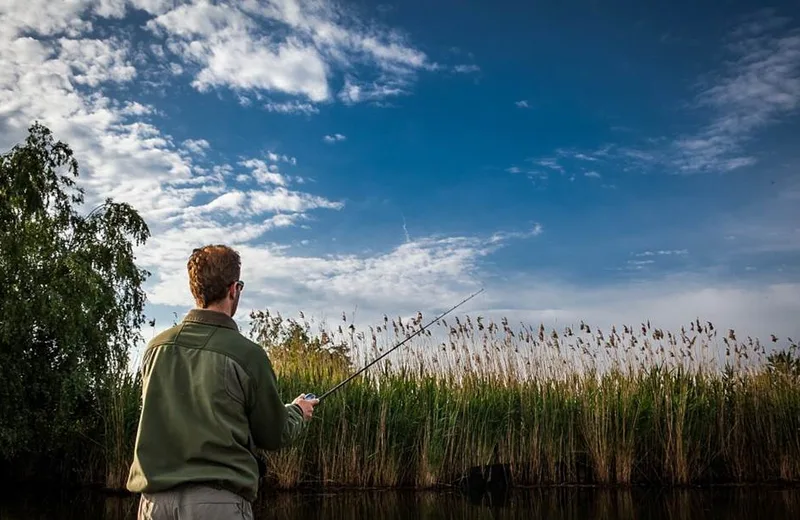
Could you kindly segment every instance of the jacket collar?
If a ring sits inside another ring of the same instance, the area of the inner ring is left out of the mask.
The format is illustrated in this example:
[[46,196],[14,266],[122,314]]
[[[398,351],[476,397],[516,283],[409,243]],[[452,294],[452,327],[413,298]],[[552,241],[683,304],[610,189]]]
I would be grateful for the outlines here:
[[189,311],[183,321],[195,322],[228,328],[238,331],[239,329],[237,324],[232,318],[221,312],[204,309],[193,308]]

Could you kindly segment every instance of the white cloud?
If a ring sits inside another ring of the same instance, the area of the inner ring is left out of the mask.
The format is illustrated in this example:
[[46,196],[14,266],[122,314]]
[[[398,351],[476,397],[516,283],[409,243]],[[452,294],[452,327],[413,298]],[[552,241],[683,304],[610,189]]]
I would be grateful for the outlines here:
[[73,72],[72,78],[75,83],[95,87],[102,82],[110,81],[122,83],[131,80],[136,74],[136,70],[127,60],[127,50],[120,42],[112,40],[106,41],[87,39],[74,39],[60,38],[60,60],[70,66]]
[[481,68],[477,65],[471,64],[462,64],[456,65],[453,69],[456,73],[467,74],[475,73],[480,72]]
[[398,80],[383,80],[375,82],[370,82],[360,83],[353,78],[348,77],[338,96],[340,100],[347,104],[353,104],[361,102],[378,100],[389,97],[402,95],[406,93],[405,86],[405,82]]
[[247,208],[243,207],[247,201],[247,194],[239,191],[227,191],[205,205],[193,206],[186,209],[181,217],[190,218],[195,218],[204,214],[213,213],[218,211],[235,216],[240,216]]
[[330,209],[341,209],[344,205],[343,203],[331,201],[323,197],[311,195],[311,194],[289,190],[283,187],[279,187],[266,191],[256,191],[249,194],[252,210],[257,213],[270,212],[270,213],[281,212],[306,212],[310,210],[321,208]]
[[593,162],[599,161],[601,158],[604,150],[602,149],[595,152],[591,152],[585,153],[576,151],[572,149],[566,149],[560,148],[555,151],[560,157],[564,157],[577,160]]
[[505,242],[511,239],[522,239],[534,237],[541,235],[544,230],[543,226],[539,223],[535,223],[529,231],[505,232],[497,232],[492,235],[489,240],[489,243]]
[[527,100],[521,100],[516,102],[515,101],[515,105],[520,108],[530,108],[530,106]]
[[295,157],[291,157],[284,154],[278,154],[269,150],[266,155],[266,156],[270,162],[275,163],[281,162],[288,163],[294,165],[298,163]]
[[649,265],[656,263],[654,260],[629,260],[627,262],[628,268],[633,269],[640,270],[644,268]]
[[[142,266],[154,272],[155,298],[158,302],[160,282],[174,269],[185,268],[185,259],[177,262],[177,253],[211,241],[232,241],[242,244],[263,239],[263,235],[273,229],[302,224],[314,210],[341,210],[343,203],[288,187],[293,182],[300,184],[303,178],[283,175],[278,169],[278,164],[288,167],[298,164],[295,157],[270,151],[264,159],[242,159],[237,166],[249,169],[249,176],[226,164],[208,165],[202,155],[211,147],[204,139],[187,139],[178,144],[152,122],[157,110],[136,100],[127,98],[140,76],[127,40],[113,37],[101,41],[83,38],[80,33],[92,25],[78,20],[90,4],[67,3],[60,9],[50,9],[55,4],[30,2],[10,13],[0,13],[0,146],[6,149],[23,139],[30,124],[36,119],[52,129],[55,138],[70,144],[80,165],[80,185],[86,189],[88,209],[106,197],[131,203],[148,222],[153,236],[145,248],[136,252]],[[52,12],[52,18],[32,16],[26,5],[37,5],[42,13]],[[246,184],[251,178],[259,184],[232,188],[231,183]],[[148,7],[157,10],[165,6],[153,1]],[[72,34],[68,37],[48,37],[65,31]],[[114,84],[114,96],[105,88]],[[39,38],[37,32],[45,32],[48,38]],[[104,12],[124,12],[107,8]]]
[[635,254],[639,257],[658,256],[674,256],[672,255],[681,256],[688,255],[688,250],[684,249],[679,250],[662,250],[650,251],[650,250]]
[[[300,306],[306,295],[312,295],[317,310],[329,310],[342,302],[356,302],[374,310],[413,306],[428,306],[437,301],[450,301],[459,296],[462,288],[479,286],[479,260],[495,251],[511,240],[532,237],[542,233],[541,225],[536,224],[528,232],[497,233],[487,238],[465,236],[429,238],[407,241],[392,249],[372,255],[336,254],[321,256],[291,256],[284,247],[247,243],[253,236],[237,225],[221,226],[214,228],[189,228],[165,234],[147,249],[151,251],[146,261],[158,265],[160,278],[150,293],[151,301],[159,304],[184,306],[192,304],[186,286],[185,260],[187,253],[201,239],[206,242],[218,239],[237,247],[243,258],[243,278],[248,281],[248,293],[245,305],[257,306],[266,296],[272,306],[283,308]],[[238,207],[245,201],[244,197],[226,196],[227,206]]]
[[184,148],[189,151],[197,155],[203,156],[209,148],[210,144],[204,139],[187,139],[182,143]]
[[314,105],[310,103],[305,103],[294,100],[296,101],[280,102],[282,103],[269,102],[263,106],[269,111],[284,114],[301,114],[310,115],[319,113],[319,109]]
[[[283,187],[272,188],[246,191],[228,190],[206,204],[193,206],[185,208],[181,216],[183,221],[188,224],[197,217],[204,216],[214,213],[220,213],[237,216],[260,217],[266,214],[283,213],[295,213],[302,214],[315,209],[341,209],[344,205],[339,202],[334,202],[321,197],[289,190]],[[208,225],[213,225],[215,221],[209,221]]]
[[[555,171],[571,182],[575,182],[580,176],[599,179],[603,176],[596,170],[586,170],[585,162],[594,163],[593,167],[601,168],[609,159],[619,159],[627,150],[616,151],[612,144],[593,151],[578,151],[573,149],[557,148],[555,152],[556,156],[530,157],[525,160],[539,167],[525,172],[530,180],[534,182],[549,179],[551,171]],[[514,166],[505,170],[510,173],[520,173],[524,170]]]
[[67,2],[54,2],[50,0],[27,0],[23,2],[15,2],[6,0],[0,13],[0,26],[15,33],[29,31],[42,36],[50,36],[62,33],[71,38],[94,28],[91,17],[121,19],[131,8],[140,9],[151,15],[160,14],[173,4],[173,0],[71,0]]
[[325,135],[323,139],[326,143],[333,143],[346,140],[346,136],[345,136],[341,134],[338,133],[330,135]]
[[315,102],[326,100],[330,95],[327,83],[324,62],[316,51],[305,47],[295,42],[290,42],[273,52],[266,47],[266,42],[233,37],[229,40],[219,43],[208,49],[189,49],[189,57],[205,62],[206,66],[197,76],[193,84],[202,92],[213,86],[227,86],[237,89],[255,89],[272,90],[297,95],[302,95]]
[[[102,87],[109,82],[128,83],[137,77],[129,59],[130,52],[125,40],[111,38],[103,42],[81,39],[70,40],[49,38],[40,40],[20,33],[28,27],[15,26],[12,18],[5,14],[0,21],[0,142],[6,149],[23,137],[29,125],[36,119],[48,126],[58,138],[69,142],[82,166],[82,185],[87,188],[87,206],[106,196],[131,203],[147,218],[170,215],[189,202],[201,188],[179,186],[192,177],[190,161],[182,157],[167,138],[158,129],[137,119],[153,111],[140,103],[115,101],[103,93]],[[64,25],[53,19],[42,27],[49,32],[78,25]],[[80,89],[93,85],[97,87],[85,93]]]
[[[257,180],[260,184],[271,184],[279,186],[287,186],[288,182],[285,176],[278,172],[278,168],[275,164],[269,165],[264,161],[259,159],[248,159],[240,162],[242,166],[251,169],[253,178]],[[278,156],[270,152],[268,155],[273,164],[279,160]]]
[[541,158],[543,159],[534,160],[534,163],[547,168],[558,171],[563,174],[565,170],[563,166],[561,166],[555,158]]
[[12,9],[10,3],[4,2],[4,7],[0,13],[0,23],[2,27],[21,32],[28,31],[47,36],[64,32],[73,35],[91,28],[91,22],[81,19],[81,14],[89,8],[92,2],[88,0],[69,2],[61,5],[45,0],[32,0],[15,4]]
[[698,107],[712,109],[713,117],[708,125],[697,134],[684,136],[675,141],[676,164],[684,172],[708,171],[727,171],[753,165],[757,160],[744,152],[744,145],[758,131],[795,112],[800,106],[800,29],[786,30],[785,25],[788,20],[774,16],[770,11],[762,11],[735,29],[730,35],[727,49],[731,57],[727,59],[725,69],[709,78],[706,87],[699,95],[697,101]]
[[655,162],[661,159],[658,154],[652,151],[647,151],[631,148],[626,148],[619,148],[617,152],[619,156],[632,160],[637,164],[646,164]]
[[557,149],[556,153],[562,158],[596,162],[614,160],[622,163],[622,171],[639,172],[665,168],[674,173],[728,172],[757,164],[757,159],[748,149],[749,143],[762,131],[797,113],[800,108],[800,29],[788,27],[789,19],[776,17],[770,10],[763,10],[731,31],[725,41],[726,57],[721,68],[699,79],[699,92],[691,106],[705,122],[695,131],[668,138],[646,139],[642,147],[607,145],[596,151],[579,151],[571,149]]
[[[282,103],[268,103],[267,109],[282,113],[314,113],[313,104],[331,100],[333,88],[331,82],[337,71],[349,73],[360,65],[360,75],[369,74],[373,79],[348,79],[340,91],[339,98],[349,103],[378,99],[402,93],[418,71],[439,70],[439,66],[429,61],[424,53],[416,49],[397,31],[365,23],[343,7],[325,1],[301,2],[294,0],[278,0],[259,2],[248,0],[229,6],[214,5],[205,0],[190,4],[180,5],[148,22],[147,27],[152,31],[167,38],[169,48],[188,62],[199,66],[193,85],[203,92],[212,87],[228,87],[235,90],[276,92],[300,98]],[[368,72],[363,66],[375,69],[375,73]]]
[[144,105],[138,102],[132,102],[128,101],[124,103],[124,108],[120,110],[120,115],[131,116],[140,116],[152,114],[154,112],[154,108],[150,106]]
[[275,91],[295,95],[301,95],[313,101],[322,101],[329,97],[326,68],[323,58],[314,47],[305,44],[294,38],[288,38],[277,46],[266,36],[261,36],[258,22],[243,12],[231,6],[213,5],[205,0],[196,3],[182,5],[149,21],[146,26],[157,34],[163,34],[175,38],[172,48],[185,59],[201,66],[192,85],[202,92],[217,86],[226,86],[234,89]]

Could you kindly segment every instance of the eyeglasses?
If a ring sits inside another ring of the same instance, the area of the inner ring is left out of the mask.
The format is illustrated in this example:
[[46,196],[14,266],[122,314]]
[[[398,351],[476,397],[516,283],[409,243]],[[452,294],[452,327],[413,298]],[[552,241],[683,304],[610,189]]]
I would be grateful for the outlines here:
[[239,291],[242,291],[244,287],[245,283],[241,280],[236,280],[235,283]]

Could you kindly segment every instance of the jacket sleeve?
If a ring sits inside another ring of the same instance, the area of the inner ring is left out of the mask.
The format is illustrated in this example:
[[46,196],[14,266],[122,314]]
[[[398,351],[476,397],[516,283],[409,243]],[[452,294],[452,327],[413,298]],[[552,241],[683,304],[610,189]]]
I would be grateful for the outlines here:
[[306,424],[303,418],[302,411],[298,405],[289,403],[285,405],[287,412],[287,419],[284,427],[281,441],[283,446],[289,446],[298,437],[303,430]]
[[248,413],[254,442],[258,448],[273,451],[278,450],[291,444],[304,427],[302,413],[298,405],[283,403],[277,388],[276,377],[268,357],[264,354],[264,361],[257,369],[257,377],[253,394],[253,402]]

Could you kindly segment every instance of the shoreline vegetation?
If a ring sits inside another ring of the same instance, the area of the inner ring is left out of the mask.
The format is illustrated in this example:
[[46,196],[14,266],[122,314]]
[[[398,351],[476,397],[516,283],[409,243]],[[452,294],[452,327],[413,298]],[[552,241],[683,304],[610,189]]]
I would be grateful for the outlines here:
[[[732,330],[720,336],[712,324],[696,322],[676,335],[647,326],[615,328],[605,333],[582,324],[580,332],[511,327],[503,319],[500,323],[464,316],[433,326],[432,340],[412,343],[403,364],[375,367],[326,400],[298,447],[267,455],[269,486],[285,489],[313,486],[426,488],[452,484],[475,467],[504,464],[514,485],[687,485],[800,481],[800,368],[794,344],[780,354],[770,353],[756,340],[737,341]],[[311,388],[330,388],[354,369],[347,363],[345,346],[377,355],[420,326],[421,316],[407,323],[387,319],[382,329],[360,335],[352,330],[337,337],[326,329],[312,336],[309,324],[255,312],[252,333],[270,353],[286,396]],[[378,335],[387,328],[393,332],[381,342]],[[326,347],[325,342],[339,346],[333,355]],[[722,347],[721,358],[710,353]]]
[[[466,314],[443,319],[325,401],[299,443],[280,452],[264,454],[267,470],[262,487],[265,491],[316,488],[432,488],[452,485],[473,468],[502,463],[515,485],[674,486],[800,482],[800,360],[796,341],[772,337],[767,345],[698,320],[672,332],[645,323],[625,324],[603,331],[586,324],[556,330]],[[0,474],[6,482],[33,481],[124,490],[138,418],[141,379],[129,370],[129,350],[145,329],[143,284],[148,273],[136,268],[132,251],[149,237],[147,226],[130,206],[109,201],[84,217],[71,207],[82,201],[64,168],[77,177],[77,166],[67,145],[53,142],[48,130],[34,125],[27,141],[0,158],[0,216],[12,225],[0,231],[0,316]],[[305,392],[321,393],[422,326],[423,316],[388,318],[360,331],[344,315],[338,326],[284,318],[269,311],[254,311],[249,335],[270,354],[284,399]]]
[[[474,467],[505,464],[515,487],[586,487],[794,485],[800,482],[800,362],[794,342],[788,349],[771,354],[756,340],[737,341],[732,330],[722,336],[709,324],[694,323],[676,335],[643,325],[607,333],[584,326],[579,333],[511,326],[467,316],[441,320],[409,343],[401,364],[391,356],[329,397],[318,409],[314,420],[296,445],[278,452],[262,453],[267,469],[262,485],[265,491],[331,489],[439,489],[453,486]],[[389,320],[375,336],[342,326],[343,332],[323,330],[313,335],[310,323],[254,311],[250,337],[266,348],[276,369],[281,395],[288,396],[312,389],[328,389],[359,368],[349,357],[357,349],[371,359],[415,331],[421,320]],[[140,385],[138,374],[122,371],[102,395],[102,429],[98,438],[86,439],[76,457],[72,483],[123,493],[137,420]],[[720,345],[731,348],[722,365],[709,353]]]
[[[610,334],[585,326],[580,334],[522,327],[516,331],[507,325],[465,316],[438,323],[410,343],[402,363],[382,362],[329,397],[319,408],[305,435],[292,448],[262,454],[267,468],[262,487],[267,490],[412,488],[422,490],[452,487],[474,467],[505,464],[513,486],[700,486],[765,484],[790,485],[800,483],[800,364],[795,343],[782,352],[769,354],[757,340],[738,341],[730,330],[721,339],[712,325],[695,323],[678,335],[647,327],[625,327]],[[382,340],[345,328],[343,334],[325,330],[312,335],[310,324],[255,311],[250,336],[266,348],[275,367],[282,396],[291,396],[310,389],[328,389],[359,368],[348,356],[353,350],[370,351],[372,359],[420,326],[418,321],[387,320],[391,334]],[[139,375],[125,372],[105,393],[103,436],[90,449],[91,459],[105,469],[82,478],[111,492],[124,489],[138,412]],[[719,345],[730,348],[723,364],[699,359]],[[432,340],[439,328],[447,340]]]

